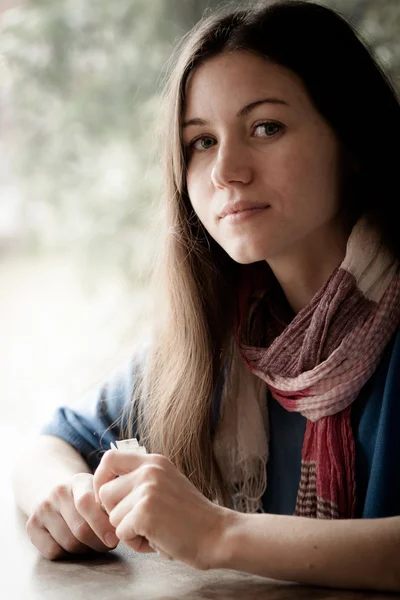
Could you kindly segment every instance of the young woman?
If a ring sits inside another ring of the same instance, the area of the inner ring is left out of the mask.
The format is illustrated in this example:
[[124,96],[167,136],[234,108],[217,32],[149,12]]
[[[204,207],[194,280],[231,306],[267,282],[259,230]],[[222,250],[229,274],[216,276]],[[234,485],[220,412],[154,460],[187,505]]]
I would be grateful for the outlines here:
[[[337,13],[317,4],[299,1],[274,3],[213,16],[199,23],[178,49],[168,86],[164,157],[166,181],[164,245],[155,278],[161,290],[151,345],[74,408],[60,407],[29,457],[15,469],[16,500],[28,515],[27,532],[43,556],[53,559],[70,552],[104,551],[122,541],[138,552],[153,551],[151,546],[198,569],[229,568],[300,583],[400,591],[400,300],[399,239],[396,220],[397,156],[394,150],[400,138],[400,107],[391,84],[351,27]],[[111,441],[136,435],[150,454],[108,450]]]

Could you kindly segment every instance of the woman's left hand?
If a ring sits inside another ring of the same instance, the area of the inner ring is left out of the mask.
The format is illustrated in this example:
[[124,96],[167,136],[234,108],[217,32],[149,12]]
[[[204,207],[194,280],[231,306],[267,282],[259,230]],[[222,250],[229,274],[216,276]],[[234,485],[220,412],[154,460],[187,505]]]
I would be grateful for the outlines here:
[[227,514],[233,511],[210,502],[165,456],[157,454],[144,455],[130,451],[122,451],[110,450],[105,453],[94,476],[94,487],[96,498],[100,500],[109,514],[110,522],[115,528],[117,537],[136,552],[153,552],[147,541],[171,557],[203,570],[212,568],[212,559],[216,546],[220,543]]

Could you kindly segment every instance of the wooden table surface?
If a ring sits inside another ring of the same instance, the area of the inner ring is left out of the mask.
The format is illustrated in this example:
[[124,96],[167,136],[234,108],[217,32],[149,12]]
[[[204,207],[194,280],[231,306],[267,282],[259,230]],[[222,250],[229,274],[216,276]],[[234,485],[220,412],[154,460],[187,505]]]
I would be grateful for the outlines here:
[[228,570],[197,571],[181,563],[164,560],[153,554],[138,554],[122,546],[113,551],[93,559],[50,562],[40,556],[27,537],[24,529],[25,519],[14,506],[10,483],[1,482],[0,519],[1,534],[0,567],[0,597],[9,600],[125,600],[174,600],[178,599],[193,600],[250,600],[315,600],[330,599],[353,600],[371,600],[400,598],[400,595],[346,591],[307,587],[279,582]]

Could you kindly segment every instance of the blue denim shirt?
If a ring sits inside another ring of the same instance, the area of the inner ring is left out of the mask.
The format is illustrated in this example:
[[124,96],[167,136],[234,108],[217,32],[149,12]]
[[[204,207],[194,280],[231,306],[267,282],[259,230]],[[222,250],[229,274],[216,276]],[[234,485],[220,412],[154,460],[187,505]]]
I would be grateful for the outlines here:
[[[386,349],[375,372],[360,392],[352,407],[352,421],[356,447],[357,517],[372,518],[400,515],[400,331],[398,330]],[[125,422],[124,408],[129,408],[136,375],[144,357],[136,357],[114,372],[108,380],[87,393],[75,407],[64,406],[57,409],[51,421],[42,429],[42,433],[60,437],[78,450],[94,471],[97,466],[103,452],[109,449],[110,443],[120,437],[121,427]],[[301,457],[306,421],[302,415],[285,410],[271,397],[268,402],[270,426],[270,454],[267,469],[267,489],[263,498],[263,507],[266,512],[277,514],[293,514],[300,477]],[[213,430],[218,420],[221,390],[217,388],[213,404],[211,429]]]

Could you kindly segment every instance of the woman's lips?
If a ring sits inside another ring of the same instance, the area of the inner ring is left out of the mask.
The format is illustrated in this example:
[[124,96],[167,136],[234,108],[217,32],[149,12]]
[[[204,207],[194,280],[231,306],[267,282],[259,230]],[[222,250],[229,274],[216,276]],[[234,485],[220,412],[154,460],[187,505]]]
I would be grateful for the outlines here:
[[268,204],[267,206],[257,206],[236,210],[233,212],[228,212],[220,217],[223,220],[228,223],[237,223],[245,221],[250,219],[254,217],[262,212],[264,212],[270,208]]

